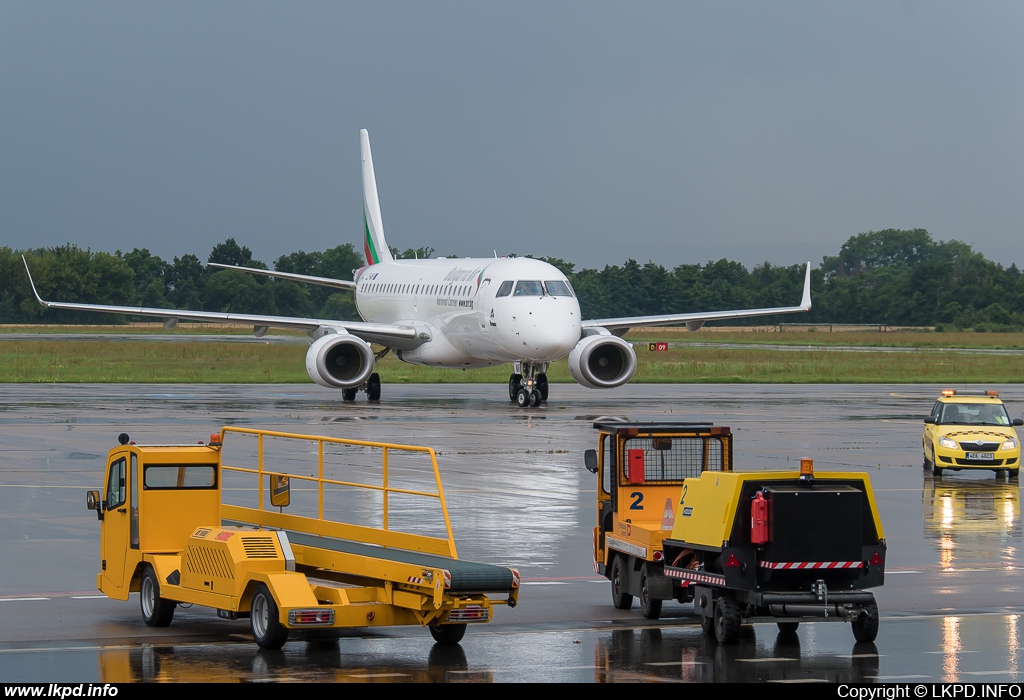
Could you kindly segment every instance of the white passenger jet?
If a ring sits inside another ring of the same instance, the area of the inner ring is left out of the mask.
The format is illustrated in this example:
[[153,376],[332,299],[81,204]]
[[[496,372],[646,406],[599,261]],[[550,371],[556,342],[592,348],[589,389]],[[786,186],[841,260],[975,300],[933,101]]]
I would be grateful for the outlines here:
[[632,345],[620,337],[633,327],[683,324],[693,332],[709,321],[810,311],[810,266],[808,262],[800,305],[791,307],[582,320],[580,305],[566,276],[547,262],[528,258],[477,258],[395,259],[385,240],[368,135],[361,130],[365,266],[354,272],[354,281],[215,264],[210,265],[295,281],[352,290],[362,322],[43,301],[28,276],[38,302],[49,308],[163,318],[169,330],[182,321],[252,324],[254,335],[261,338],[270,328],[299,329],[309,332],[313,340],[306,354],[306,369],[311,379],[321,386],[341,389],[343,401],[353,401],[360,390],[372,401],[380,400],[381,382],[374,363],[390,351],[402,362],[447,368],[471,368],[514,363],[508,386],[509,399],[522,407],[532,407],[548,400],[547,372],[551,363],[567,356],[570,373],[579,384],[591,388],[615,388],[631,380],[638,363]]

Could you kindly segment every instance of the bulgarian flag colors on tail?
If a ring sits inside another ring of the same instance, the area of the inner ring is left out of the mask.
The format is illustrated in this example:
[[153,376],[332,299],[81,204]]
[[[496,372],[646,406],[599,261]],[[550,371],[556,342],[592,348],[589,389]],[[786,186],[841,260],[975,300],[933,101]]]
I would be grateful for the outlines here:
[[392,256],[385,239],[368,135],[368,131],[364,129],[360,131],[361,139],[361,148],[364,214],[364,252],[367,264],[370,265],[393,260]]

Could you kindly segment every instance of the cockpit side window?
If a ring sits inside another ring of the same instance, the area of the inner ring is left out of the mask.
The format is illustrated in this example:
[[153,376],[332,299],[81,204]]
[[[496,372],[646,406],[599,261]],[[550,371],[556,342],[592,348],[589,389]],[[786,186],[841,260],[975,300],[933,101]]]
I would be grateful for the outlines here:
[[502,297],[507,296],[511,293],[513,285],[513,281],[504,281],[499,287],[496,293],[496,297]]
[[544,287],[547,294],[553,296],[572,296],[572,293],[567,283],[559,280],[549,280],[544,282]]
[[534,296],[541,297],[544,293],[542,283],[539,281],[517,281],[513,295],[514,296]]

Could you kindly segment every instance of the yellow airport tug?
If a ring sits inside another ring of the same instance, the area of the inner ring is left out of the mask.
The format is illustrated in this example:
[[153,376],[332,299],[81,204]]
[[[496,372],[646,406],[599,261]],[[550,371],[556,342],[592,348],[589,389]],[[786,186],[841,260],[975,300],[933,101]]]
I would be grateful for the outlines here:
[[[460,643],[468,624],[490,622],[495,605],[517,605],[520,576],[514,568],[459,561],[433,449],[428,448],[231,427],[225,427],[204,445],[138,445],[122,433],[107,459],[104,492],[88,491],[86,504],[101,520],[101,567],[96,586],[109,597],[127,601],[130,592],[139,592],[143,620],[150,626],[169,626],[179,603],[212,607],[224,619],[249,618],[254,639],[261,648],[280,649],[291,632],[397,625],[425,625],[438,644]],[[437,535],[416,533],[426,521]]]
[[865,473],[835,472],[814,475],[812,460],[801,460],[800,471],[733,472],[731,429],[706,423],[649,423],[597,422],[598,449],[585,452],[586,467],[598,475],[597,525],[594,529],[594,568],[611,581],[613,606],[627,610],[638,596],[643,617],[658,619],[664,600],[693,601],[704,631],[725,645],[736,641],[742,623],[775,621],[783,632],[794,632],[802,619],[850,621],[857,642],[874,641],[880,621],[874,595],[865,589],[883,585],[886,542],[869,478]]

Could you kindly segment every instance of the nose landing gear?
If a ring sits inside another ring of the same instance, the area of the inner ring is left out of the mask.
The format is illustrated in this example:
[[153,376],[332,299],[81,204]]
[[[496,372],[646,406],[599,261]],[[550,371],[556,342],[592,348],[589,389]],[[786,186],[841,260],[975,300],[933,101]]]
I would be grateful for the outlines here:
[[536,407],[542,403],[546,403],[548,396],[548,383],[546,372],[550,363],[516,362],[514,370],[509,379],[509,399],[521,408]]

